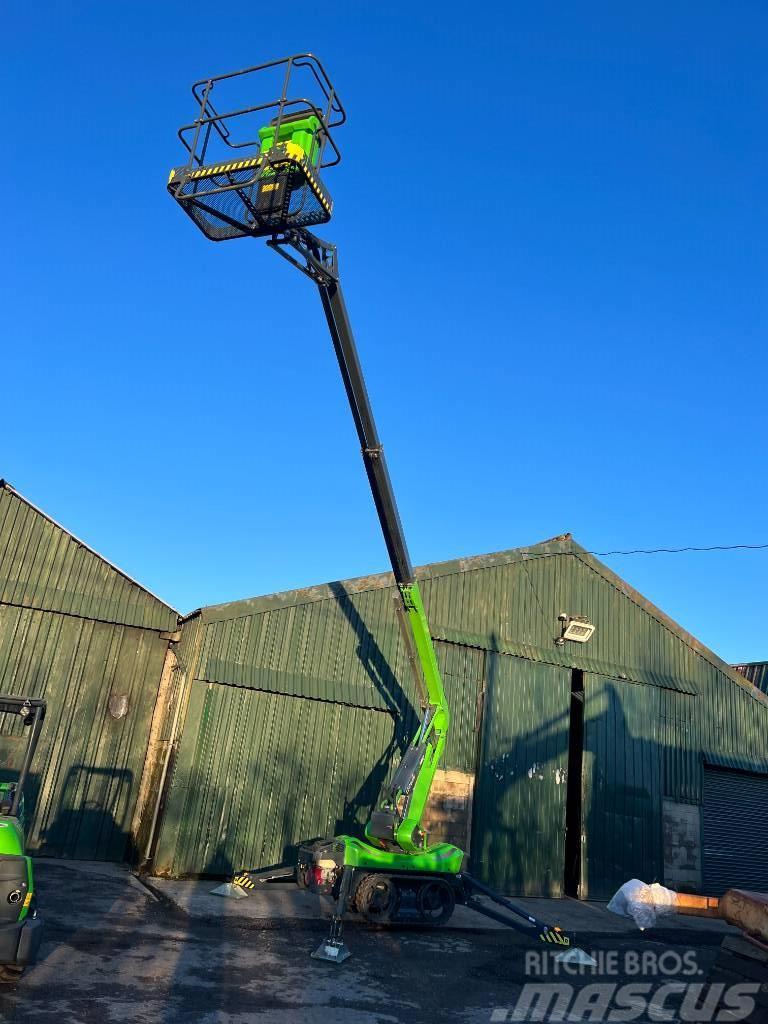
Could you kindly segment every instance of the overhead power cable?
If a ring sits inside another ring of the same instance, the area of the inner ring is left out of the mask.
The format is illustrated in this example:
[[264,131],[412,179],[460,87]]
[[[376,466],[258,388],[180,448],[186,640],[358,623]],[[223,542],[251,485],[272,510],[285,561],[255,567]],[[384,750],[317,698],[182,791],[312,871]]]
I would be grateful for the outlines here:
[[586,553],[600,556],[623,555],[670,553],[703,552],[743,550],[761,550],[768,549],[768,543],[761,544],[735,544],[731,545],[691,546],[672,548],[638,549],[602,551],[590,551]]

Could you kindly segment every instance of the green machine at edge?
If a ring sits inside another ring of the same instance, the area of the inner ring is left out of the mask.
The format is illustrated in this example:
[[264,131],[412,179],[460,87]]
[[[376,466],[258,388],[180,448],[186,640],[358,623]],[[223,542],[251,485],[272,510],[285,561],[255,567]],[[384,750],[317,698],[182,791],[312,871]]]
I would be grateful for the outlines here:
[[37,699],[0,695],[0,712],[5,718],[5,726],[14,716],[27,731],[26,742],[16,774],[16,781],[0,781],[0,984],[16,981],[27,965],[35,960],[42,937],[42,920],[38,913],[32,859],[26,854],[24,788],[37,745],[46,707],[45,701]]

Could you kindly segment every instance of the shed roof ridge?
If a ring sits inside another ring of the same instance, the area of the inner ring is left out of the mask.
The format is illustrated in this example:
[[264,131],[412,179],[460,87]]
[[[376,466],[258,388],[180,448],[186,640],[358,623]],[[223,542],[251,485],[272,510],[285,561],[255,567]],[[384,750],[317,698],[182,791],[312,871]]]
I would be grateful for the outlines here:
[[[418,578],[425,579],[508,564],[533,558],[568,555],[576,557],[688,647],[758,702],[768,707],[768,696],[642,594],[575,540],[569,532],[535,544],[426,564],[415,569]],[[204,621],[234,619],[287,606],[295,607],[331,598],[358,593],[394,586],[394,574],[389,571],[276,592],[203,607],[199,610]],[[230,610],[234,613],[230,616],[225,613]],[[240,605],[239,613],[234,611]]]
[[78,545],[103,562],[127,581],[142,591],[165,608],[171,611],[180,618],[180,612],[153,592],[147,587],[131,576],[64,526],[22,494],[5,479],[0,477],[0,490],[6,490],[67,536]]
[[[206,613],[217,613],[239,605],[253,605],[262,602],[274,602],[275,606],[291,604],[296,606],[338,596],[337,588],[343,588],[345,593],[352,594],[394,586],[394,573],[390,570],[368,574],[248,597],[204,606],[189,613],[185,618],[190,618],[199,613],[207,619]],[[529,555],[536,557],[576,554],[584,549],[575,543],[570,534],[564,534],[531,545],[428,563],[415,567],[415,573],[422,579],[471,571],[523,560]],[[235,618],[253,614],[253,607],[247,611],[244,606],[242,616],[232,615]],[[539,549],[558,545],[560,549],[545,551]],[[263,610],[270,610],[265,603]]]

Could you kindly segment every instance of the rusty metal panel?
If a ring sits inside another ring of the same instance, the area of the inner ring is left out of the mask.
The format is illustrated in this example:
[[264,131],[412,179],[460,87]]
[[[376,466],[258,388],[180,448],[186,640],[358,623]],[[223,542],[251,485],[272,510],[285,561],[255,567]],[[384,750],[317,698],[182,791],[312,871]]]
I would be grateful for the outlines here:
[[664,854],[664,884],[676,892],[700,892],[702,885],[702,846],[701,809],[699,805],[687,802],[678,802],[664,798],[662,810],[662,827]]
[[178,620],[178,613],[76,538],[30,503],[4,481],[0,481],[0,603],[20,607],[43,609],[104,621],[164,631],[175,630]]
[[756,687],[762,692],[768,695],[768,662],[742,664],[734,666],[737,671],[744,676]]
[[261,869],[293,863],[298,842],[347,830],[360,834],[386,779],[396,742],[392,715],[385,711],[198,681],[193,684],[184,733],[176,764],[154,867],[156,874],[188,875],[201,874],[228,875],[241,868]]
[[505,893],[536,896],[559,896],[563,894],[565,819],[569,737],[570,671],[501,654],[488,655],[482,752],[477,777],[470,870],[482,880]]
[[142,781],[134,831],[140,864],[151,861],[162,824],[162,819],[177,756],[195,670],[198,662],[203,630],[200,612],[196,611],[184,620],[180,640],[169,647],[158,693],[158,700],[148,742],[147,764]]
[[[28,833],[30,850],[40,855],[122,861],[129,851],[131,823],[145,759],[149,729],[167,645],[156,632],[37,610],[0,605],[0,691],[46,698],[48,709],[26,794],[32,821]],[[24,743],[16,721],[0,721],[0,776],[13,778]]]
[[186,618],[183,623],[180,641],[172,645],[174,663],[169,687],[165,696],[165,710],[162,716],[158,733],[158,741],[166,755],[172,753],[171,748],[177,743],[183,723],[189,691],[198,665],[203,629],[200,613],[196,612]]

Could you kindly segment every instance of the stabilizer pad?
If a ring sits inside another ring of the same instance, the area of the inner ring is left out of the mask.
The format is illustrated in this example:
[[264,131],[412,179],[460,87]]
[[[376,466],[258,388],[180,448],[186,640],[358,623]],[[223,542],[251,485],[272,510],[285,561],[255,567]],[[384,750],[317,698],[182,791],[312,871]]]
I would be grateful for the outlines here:
[[570,950],[558,953],[554,958],[556,962],[595,967],[597,966],[597,961],[583,950],[577,947],[572,947]]
[[311,955],[311,958],[339,964],[349,958],[351,954],[346,944],[339,940],[324,940]]
[[238,885],[230,882],[219,885],[211,890],[211,894],[219,895],[225,897],[239,900],[248,898],[248,893]]

